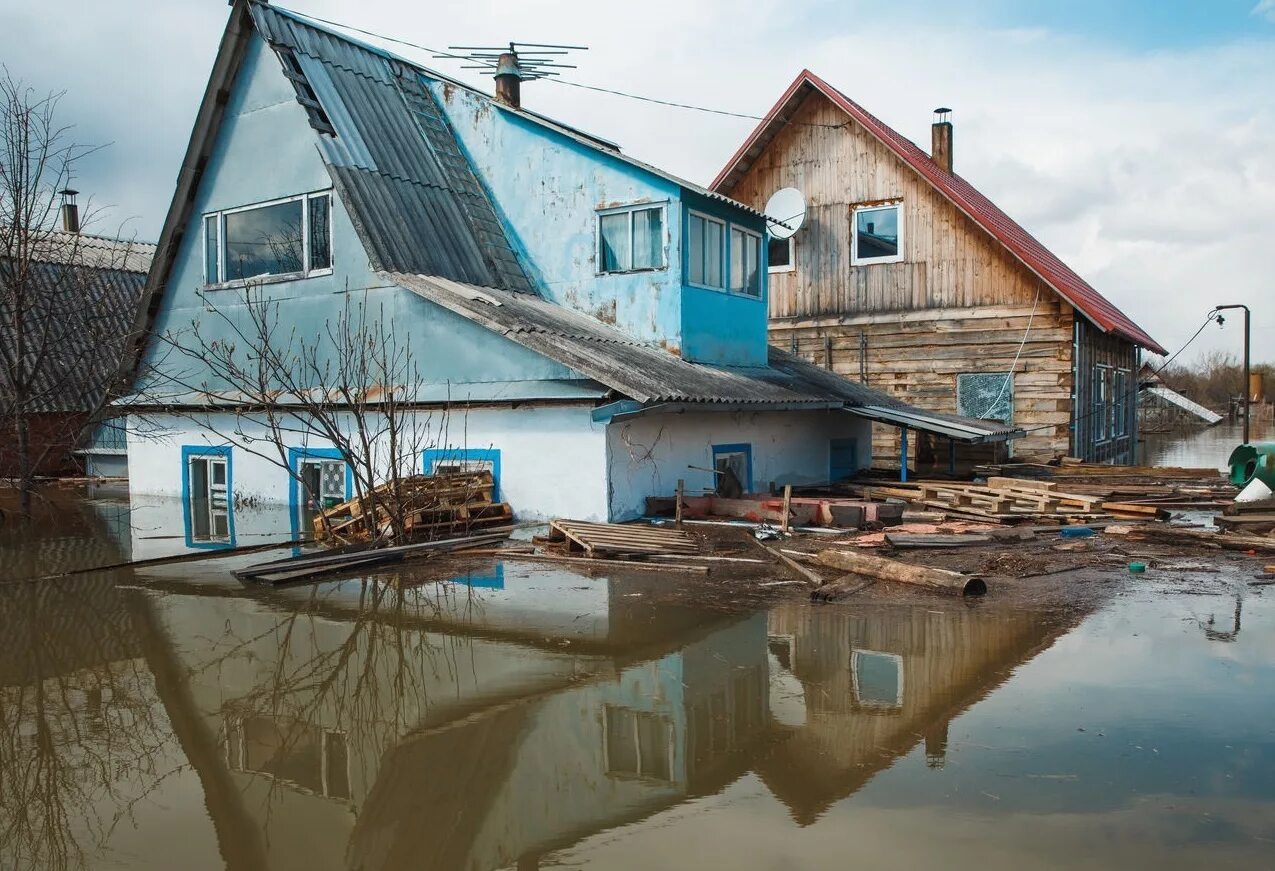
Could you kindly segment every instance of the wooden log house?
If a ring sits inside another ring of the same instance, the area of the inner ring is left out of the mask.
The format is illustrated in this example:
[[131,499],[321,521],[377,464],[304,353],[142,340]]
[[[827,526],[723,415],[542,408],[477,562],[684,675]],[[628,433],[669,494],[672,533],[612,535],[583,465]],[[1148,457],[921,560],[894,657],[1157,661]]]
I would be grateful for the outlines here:
[[[934,123],[932,157],[811,72],[803,71],[717,176],[713,189],[760,209],[777,190],[796,187],[806,200],[805,222],[791,240],[771,238],[768,246],[770,343],[929,410],[1004,421],[1027,432],[1012,447],[1016,456],[1073,455],[1089,461],[1125,464],[1135,461],[1139,349],[1165,354],[1157,342],[952,169],[952,125],[944,114]],[[900,431],[877,425],[873,437],[873,464],[898,467]],[[928,435],[917,446],[915,461],[919,469],[949,464],[949,446]],[[986,458],[989,446],[961,449],[962,464]]]

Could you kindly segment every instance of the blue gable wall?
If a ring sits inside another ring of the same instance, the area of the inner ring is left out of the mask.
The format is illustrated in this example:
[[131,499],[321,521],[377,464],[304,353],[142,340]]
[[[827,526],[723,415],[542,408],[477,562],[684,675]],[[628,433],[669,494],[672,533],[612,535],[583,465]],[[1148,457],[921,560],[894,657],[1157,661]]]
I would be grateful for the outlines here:
[[[259,36],[253,36],[232,90],[224,121],[198,191],[194,213],[167,284],[155,328],[160,333],[187,330],[192,320],[198,320],[205,339],[231,338],[231,330],[219,316],[209,313],[196,293],[203,287],[202,216],[207,212],[332,188],[330,176],[317,148],[317,138],[276,57]],[[582,378],[575,372],[403,290],[388,286],[370,269],[367,254],[341,202],[336,197],[333,216],[334,266],[332,275],[264,284],[254,291],[278,302],[281,337],[293,330],[310,340],[343,313],[348,290],[367,289],[361,298],[393,323],[396,338],[409,340],[425,380],[438,383],[528,382]],[[228,288],[207,291],[209,302],[247,328],[242,290]],[[153,343],[148,352],[152,361],[164,350]],[[198,383],[201,379],[193,373],[184,379]]]
[[[690,360],[724,365],[765,366],[767,357],[765,286],[761,299],[684,286],[683,244],[686,206],[764,233],[764,221],[722,203],[690,192],[662,176],[626,162],[504,108],[489,99],[449,83],[429,80],[472,163],[492,196],[514,244],[542,292],[551,300],[617,326],[635,339],[659,345]],[[597,210],[639,203],[666,203],[666,269],[616,275],[597,275]]]
[[[478,174],[490,192],[515,246],[529,266],[535,283],[549,299],[614,325],[639,341],[659,344],[676,353],[681,349],[680,274],[679,186],[500,107],[488,99],[451,84],[429,80]],[[623,274],[597,275],[596,210],[638,203],[665,203],[668,207],[666,230],[667,269]]]

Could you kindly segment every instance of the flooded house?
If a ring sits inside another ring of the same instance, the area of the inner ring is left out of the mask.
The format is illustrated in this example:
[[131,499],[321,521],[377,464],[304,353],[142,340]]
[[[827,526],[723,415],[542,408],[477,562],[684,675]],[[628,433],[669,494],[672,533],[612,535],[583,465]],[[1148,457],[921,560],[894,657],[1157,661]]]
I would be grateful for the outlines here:
[[[770,241],[768,258],[770,335],[773,345],[929,410],[1000,420],[1027,432],[1014,446],[1015,455],[1071,455],[1091,462],[1132,463],[1137,440],[1137,376],[1143,351],[1164,355],[1164,348],[1098,291],[955,171],[951,110],[937,109],[929,154],[810,71],[800,73],[710,185],[714,191],[760,209],[770,202],[799,202],[804,221],[796,232]],[[872,452],[877,464],[898,463],[897,432],[875,425]],[[921,443],[917,460],[944,460],[944,444]],[[988,452],[960,449],[962,461],[985,459]]]
[[82,227],[76,191],[63,189],[59,228],[5,231],[0,249],[0,347],[26,349],[24,360],[0,354],[0,423],[5,431],[0,443],[0,477],[17,477],[21,472],[15,423],[23,421],[36,474],[48,475],[72,473],[82,465],[88,476],[127,476],[126,450],[122,423],[109,421],[96,425],[109,390],[114,386],[155,248],[138,240],[90,234]]
[[[869,463],[873,419],[971,442],[1002,441],[1017,434],[1012,426],[925,411],[767,345],[766,219],[760,211],[631,158],[612,143],[522,107],[517,69],[499,76],[495,97],[265,2],[235,1],[198,117],[148,284],[129,437],[133,493],[186,497],[186,537],[214,547],[235,540],[235,512],[252,501],[288,504],[300,515],[314,496],[338,500],[350,495],[349,455],[312,421],[313,403],[350,413],[331,427],[375,431],[381,414],[410,420],[414,435],[392,447],[370,435],[365,446],[401,472],[490,469],[499,493],[521,516],[619,520],[644,514],[646,496],[671,494],[683,478],[689,491],[708,490],[729,470],[747,490],[843,478]],[[338,334],[356,323],[378,338],[354,353]],[[371,377],[357,360],[399,353]]]
[[1145,363],[1139,372],[1138,416],[1140,433],[1157,433],[1174,432],[1189,428],[1213,426],[1221,422],[1224,417],[1169,386],[1159,372]]

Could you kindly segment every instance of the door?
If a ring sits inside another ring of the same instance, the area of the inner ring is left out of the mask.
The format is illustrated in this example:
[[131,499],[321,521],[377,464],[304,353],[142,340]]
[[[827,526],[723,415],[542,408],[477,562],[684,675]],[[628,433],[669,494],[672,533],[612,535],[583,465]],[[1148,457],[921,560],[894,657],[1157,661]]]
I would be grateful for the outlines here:
[[830,458],[829,479],[831,483],[847,480],[855,475],[858,469],[857,458],[857,438],[836,438],[830,440]]

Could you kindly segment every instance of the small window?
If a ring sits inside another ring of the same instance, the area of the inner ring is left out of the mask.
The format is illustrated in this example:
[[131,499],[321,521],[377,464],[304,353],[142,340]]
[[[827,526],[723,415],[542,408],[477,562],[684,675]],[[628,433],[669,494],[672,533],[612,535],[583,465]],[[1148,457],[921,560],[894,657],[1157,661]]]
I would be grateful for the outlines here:
[[852,221],[852,265],[901,262],[902,258],[902,234],[901,203],[876,207],[858,207],[854,209]]
[[658,206],[611,211],[599,214],[598,234],[599,242],[599,273],[619,273],[665,268],[664,225],[664,207]]
[[903,705],[904,678],[902,658],[895,654],[864,650],[854,650],[851,655],[851,667],[855,700],[859,706],[874,708],[897,708]]
[[219,261],[220,243],[220,215],[210,215],[205,218],[205,274],[206,284],[216,284],[220,282],[220,265]]
[[957,375],[957,412],[960,416],[986,420],[998,420],[1007,424],[1012,423],[1013,411],[1013,382],[1011,373],[963,373]]
[[1112,432],[1114,437],[1122,437],[1128,435],[1129,422],[1128,407],[1131,398],[1127,394],[1130,371],[1125,369],[1117,369],[1113,374],[1112,405]]
[[690,284],[706,287],[720,289],[724,288],[723,272],[723,244],[725,232],[725,223],[696,213],[690,213],[688,223],[687,258],[687,279]]
[[202,453],[197,450],[186,451],[185,487],[187,535],[187,544],[193,547],[227,545],[232,542],[231,497],[229,482],[229,452]]
[[768,271],[773,273],[793,271],[795,264],[794,250],[795,242],[793,237],[782,239],[771,237],[768,240]]
[[303,277],[312,273],[324,273],[332,268],[331,196],[327,193],[319,193],[205,215],[205,274],[208,285],[273,277]]
[[653,780],[667,782],[672,779],[672,723],[666,715],[607,705],[604,712],[604,720],[607,773],[612,776]]
[[750,492],[752,481],[751,445],[747,444],[712,445],[712,468],[714,469],[715,487],[717,495],[727,498],[736,498],[745,492]]
[[731,290],[753,296],[761,296],[760,274],[760,250],[761,236],[738,227],[732,226],[730,233],[731,247],[731,259],[730,286]]
[[1091,412],[1094,440],[1099,442],[1104,441],[1108,438],[1108,421],[1109,383],[1110,371],[1108,367],[1098,366],[1094,369],[1092,389],[1092,408]]

